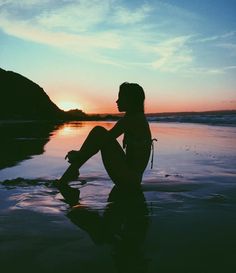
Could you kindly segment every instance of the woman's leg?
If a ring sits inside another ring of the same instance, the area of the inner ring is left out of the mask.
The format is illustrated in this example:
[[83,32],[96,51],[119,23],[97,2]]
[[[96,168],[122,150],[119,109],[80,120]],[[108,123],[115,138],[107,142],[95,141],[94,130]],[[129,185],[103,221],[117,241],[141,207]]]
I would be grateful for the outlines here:
[[[117,140],[112,137],[111,136],[108,130],[100,126],[96,126],[91,130],[89,134],[78,153],[78,157],[74,163],[72,163],[65,173],[65,174],[74,172],[74,170],[80,168],[85,162],[99,151],[101,151],[103,162],[106,169],[109,175],[115,184],[119,185],[124,184],[131,182],[130,180],[134,180],[141,179],[139,175],[139,178],[129,167],[126,161],[126,156],[123,150],[117,141]],[[63,175],[61,179],[63,183],[66,179],[65,175]]]
[[60,180],[61,183],[66,184],[72,180],[77,178],[79,174],[78,170],[85,162],[99,151],[102,144],[104,140],[104,136],[101,132],[103,127],[97,126],[90,131],[90,132],[80,149],[77,153],[76,159],[73,160],[73,162],[70,162],[71,164],[67,169],[62,176]]

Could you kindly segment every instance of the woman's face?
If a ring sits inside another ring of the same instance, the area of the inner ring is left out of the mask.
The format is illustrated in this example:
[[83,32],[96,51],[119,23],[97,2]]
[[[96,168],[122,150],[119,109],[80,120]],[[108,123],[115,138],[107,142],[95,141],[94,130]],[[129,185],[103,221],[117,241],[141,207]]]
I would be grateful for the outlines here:
[[127,101],[124,95],[123,96],[121,92],[119,92],[118,99],[117,101],[116,101],[119,112],[123,112],[127,111]]

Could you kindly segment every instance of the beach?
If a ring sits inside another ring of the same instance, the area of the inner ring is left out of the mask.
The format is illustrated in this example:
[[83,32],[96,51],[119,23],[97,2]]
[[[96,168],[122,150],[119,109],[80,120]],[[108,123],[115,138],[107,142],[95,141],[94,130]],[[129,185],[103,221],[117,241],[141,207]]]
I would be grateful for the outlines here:
[[[88,121],[59,124],[27,122],[19,123],[1,123],[1,144],[0,195],[1,199],[0,212],[0,261],[3,272],[80,272],[84,273],[105,272],[195,273],[209,273],[213,272],[226,273],[236,272],[236,233],[236,127],[192,123],[170,122],[150,122],[152,137],[158,139],[154,144],[154,164],[152,170],[150,162],[144,174],[142,185],[143,192],[133,196],[123,196],[113,188],[114,184],[107,175],[102,163],[100,154],[93,156],[80,170],[81,175],[78,181],[74,181],[70,184],[81,191],[80,203],[71,209],[52,182],[60,177],[68,166],[64,158],[69,150],[78,150],[89,132],[94,126],[99,125],[109,129],[115,124],[111,121]],[[119,138],[120,144],[123,138]]]

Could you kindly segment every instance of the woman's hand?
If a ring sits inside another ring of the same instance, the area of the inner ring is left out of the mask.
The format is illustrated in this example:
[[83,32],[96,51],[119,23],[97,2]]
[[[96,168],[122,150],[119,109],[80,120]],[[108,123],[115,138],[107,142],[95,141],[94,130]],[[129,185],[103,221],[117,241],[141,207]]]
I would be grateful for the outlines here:
[[73,163],[77,161],[75,160],[79,158],[78,157],[79,151],[78,151],[73,150],[69,151],[65,157],[66,160],[67,158],[69,163]]

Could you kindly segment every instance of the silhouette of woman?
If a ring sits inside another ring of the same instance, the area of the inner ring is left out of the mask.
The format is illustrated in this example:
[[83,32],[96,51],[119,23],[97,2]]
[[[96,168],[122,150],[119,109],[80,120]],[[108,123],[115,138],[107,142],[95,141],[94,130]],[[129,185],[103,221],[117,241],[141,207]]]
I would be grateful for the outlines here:
[[[126,191],[140,186],[143,174],[149,160],[152,142],[150,129],[144,113],[144,106],[145,94],[143,89],[139,84],[125,82],[120,85],[117,103],[119,112],[125,112],[125,114],[114,126],[110,131],[101,126],[97,126],[92,129],[81,147],[79,151],[71,150],[65,157],[71,165],[69,167],[58,182],[58,187],[65,199],[73,200],[70,204],[77,204],[79,197],[79,190],[69,187],[68,182],[77,179],[79,173],[79,169],[87,160],[100,151],[102,156],[103,163],[108,174],[115,184],[117,186],[124,189]],[[123,146],[123,150],[122,148],[116,139],[124,133]]]

